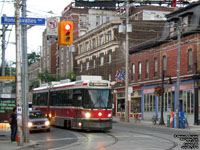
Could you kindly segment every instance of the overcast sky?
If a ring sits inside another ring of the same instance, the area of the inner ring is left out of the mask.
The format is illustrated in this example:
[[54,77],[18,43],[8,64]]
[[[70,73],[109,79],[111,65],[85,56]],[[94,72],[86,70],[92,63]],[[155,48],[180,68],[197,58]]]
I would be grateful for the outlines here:
[[[27,17],[38,18],[48,18],[54,16],[61,16],[61,14],[64,9],[72,0],[27,0]],[[40,46],[42,46],[42,34],[45,28],[45,26],[35,26],[30,29],[29,29],[27,33],[28,41],[28,53],[35,51],[35,52],[39,52],[40,50]],[[6,34],[6,40],[7,42],[9,38],[9,44],[7,45],[6,52],[6,60],[9,61],[15,61],[16,57],[15,53],[16,49],[14,44],[15,42],[15,27],[11,25],[9,25],[8,29],[12,29],[12,31],[11,32],[7,31]],[[14,15],[14,5],[13,0],[1,0],[0,3],[0,16],[3,16],[3,14],[6,14],[6,16],[13,17]],[[0,50],[0,59],[2,59],[2,53]],[[53,12],[53,14],[47,13],[51,11]],[[0,29],[2,29],[2,27],[0,24]],[[2,45],[1,42],[0,45]]]

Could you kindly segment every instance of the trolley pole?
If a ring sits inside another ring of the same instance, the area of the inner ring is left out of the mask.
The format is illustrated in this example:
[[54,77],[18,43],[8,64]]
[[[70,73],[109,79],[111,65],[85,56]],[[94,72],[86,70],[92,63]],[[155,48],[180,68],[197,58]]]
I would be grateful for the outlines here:
[[[22,93],[21,76],[21,68],[20,57],[21,59],[20,50],[20,27],[19,6],[19,0],[16,0],[14,4],[15,6],[15,26],[16,42],[16,96],[17,106],[21,111],[22,109]],[[23,146],[23,142],[22,125],[22,116],[21,112],[17,114],[19,115],[18,118],[18,144],[19,146]]]
[[129,37],[128,32],[129,16],[129,0],[127,0],[126,3],[126,42],[125,57],[125,122],[129,122],[129,106],[128,102],[129,104],[128,95],[128,88],[129,78],[128,74],[129,74],[128,72],[129,68],[128,70],[129,62]]

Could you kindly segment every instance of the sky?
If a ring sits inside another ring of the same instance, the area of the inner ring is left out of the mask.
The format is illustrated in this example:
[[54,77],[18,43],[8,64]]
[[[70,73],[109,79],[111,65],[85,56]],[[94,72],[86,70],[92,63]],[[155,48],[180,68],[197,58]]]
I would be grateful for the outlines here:
[[[71,0],[27,0],[27,17],[36,18],[48,18],[57,16],[61,16],[61,14],[65,7],[73,1]],[[27,48],[28,53],[35,52],[39,53],[40,52],[40,48],[42,45],[42,34],[46,27],[47,26],[35,26],[27,30],[27,44],[28,50]],[[16,58],[15,35],[15,29],[14,25],[9,25],[8,29],[12,29],[12,31],[7,31],[6,34],[6,41],[9,42],[6,47],[6,53],[5,58],[7,62],[15,62]],[[15,14],[14,7],[14,1],[16,0],[0,0],[0,14],[1,18],[4,14],[9,17],[14,17],[14,12]],[[0,59],[3,59],[2,58],[2,52],[0,47]],[[0,38],[0,45],[2,45],[1,40]],[[2,25],[0,25],[0,29],[2,29]],[[51,11],[54,14],[50,13],[47,13]],[[1,60],[0,61],[1,64]]]

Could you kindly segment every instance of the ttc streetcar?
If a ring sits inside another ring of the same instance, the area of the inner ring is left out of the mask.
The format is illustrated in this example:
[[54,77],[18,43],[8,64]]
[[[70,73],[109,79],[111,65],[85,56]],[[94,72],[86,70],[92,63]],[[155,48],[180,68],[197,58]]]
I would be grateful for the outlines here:
[[78,81],[71,82],[61,81],[57,83],[53,83],[50,85],[43,86],[33,89],[33,109],[40,110],[46,114],[51,120],[51,124],[57,126],[75,129],[92,130],[108,130],[112,128],[112,101],[110,81],[102,80],[101,76],[80,76]]

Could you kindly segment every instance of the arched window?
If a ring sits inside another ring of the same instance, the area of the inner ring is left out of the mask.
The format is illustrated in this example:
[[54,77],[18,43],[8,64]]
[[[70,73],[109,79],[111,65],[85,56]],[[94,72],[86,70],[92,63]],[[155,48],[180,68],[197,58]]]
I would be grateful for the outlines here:
[[135,80],[135,64],[133,64],[132,67],[132,80]]

